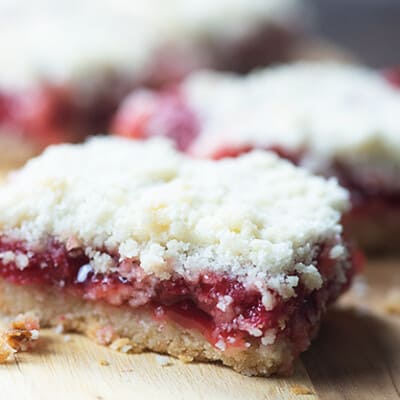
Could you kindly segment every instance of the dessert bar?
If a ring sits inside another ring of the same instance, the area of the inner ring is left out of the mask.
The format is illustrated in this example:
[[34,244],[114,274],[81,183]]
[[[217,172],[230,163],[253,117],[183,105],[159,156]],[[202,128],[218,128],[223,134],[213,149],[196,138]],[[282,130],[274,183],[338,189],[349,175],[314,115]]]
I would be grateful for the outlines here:
[[269,152],[255,151],[236,159],[212,160],[195,160],[177,151],[165,140],[133,141],[128,139],[108,137],[93,139],[82,145],[60,145],[51,147],[20,170],[10,175],[0,188],[0,311],[12,315],[23,312],[35,312],[44,326],[61,324],[71,329],[89,334],[105,345],[120,339],[133,351],[153,350],[190,360],[219,361],[246,375],[265,375],[290,372],[294,359],[306,349],[317,332],[321,317],[327,308],[348,286],[357,264],[342,236],[341,215],[348,207],[348,194],[335,180],[316,177]]

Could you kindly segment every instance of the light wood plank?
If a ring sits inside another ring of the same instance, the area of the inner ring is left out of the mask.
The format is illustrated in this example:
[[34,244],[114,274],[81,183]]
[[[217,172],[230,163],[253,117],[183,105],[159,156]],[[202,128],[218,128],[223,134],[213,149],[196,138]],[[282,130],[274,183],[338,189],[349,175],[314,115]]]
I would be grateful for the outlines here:
[[[35,353],[17,355],[16,362],[0,366],[0,388],[1,398],[41,400],[66,399],[102,399],[107,400],[127,398],[154,399],[245,399],[315,399],[317,396],[298,396],[293,393],[292,388],[294,384],[301,384],[313,388],[302,365],[298,365],[296,372],[290,379],[277,378],[269,379],[244,377],[224,367],[204,364],[184,364],[174,359],[171,366],[160,366],[154,354],[136,355],[123,355],[101,347],[78,335],[72,335],[71,342],[65,343],[62,337],[47,330],[42,339],[42,343]],[[108,360],[109,366],[100,365],[100,360]]]

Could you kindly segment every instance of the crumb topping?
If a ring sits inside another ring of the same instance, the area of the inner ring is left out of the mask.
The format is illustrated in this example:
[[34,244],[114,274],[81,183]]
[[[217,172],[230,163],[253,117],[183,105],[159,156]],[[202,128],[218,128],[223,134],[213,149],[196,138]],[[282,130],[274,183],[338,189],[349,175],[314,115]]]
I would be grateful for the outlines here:
[[304,149],[310,150],[312,156],[323,159],[334,156],[356,157],[361,163],[365,156],[383,158],[386,166],[388,157],[400,163],[400,127],[397,116],[400,112],[400,92],[389,83],[380,72],[361,66],[326,63],[297,63],[295,64],[263,69],[244,78],[229,74],[206,72],[194,74],[183,83],[182,90],[190,106],[198,115],[202,125],[200,133],[190,149],[193,154],[200,156],[209,156],[228,145],[240,148],[248,146],[260,147],[281,146],[285,149],[297,151]]
[[[91,261],[89,269],[103,274],[114,270],[116,262],[109,254],[119,255],[120,259],[138,260],[145,273],[168,279],[174,272],[193,280],[205,269],[243,278],[259,286],[268,278],[269,285],[286,297],[294,295],[293,287],[297,286],[300,278],[307,287],[314,289],[321,287],[322,279],[314,263],[318,244],[329,242],[335,249],[330,258],[339,260],[348,257],[341,238],[340,215],[348,206],[348,193],[339,187],[335,179],[326,180],[312,175],[269,152],[255,151],[235,160],[227,159],[220,161],[192,159],[174,150],[168,142],[160,139],[138,142],[117,138],[95,138],[82,145],[59,145],[50,148],[19,171],[11,175],[0,189],[0,228],[5,239],[27,241],[32,250],[44,248],[49,238],[55,238],[73,251],[80,244]],[[17,266],[24,268],[27,255],[7,251],[0,254],[3,263],[14,262],[18,258]],[[227,298],[219,306],[222,310],[231,300]],[[272,299],[264,298],[268,304]]]
[[55,3],[48,0],[29,2],[22,0],[3,0],[0,4],[0,50],[2,67],[0,77],[1,84],[6,87],[20,87],[38,81],[44,80],[68,82],[78,81],[84,86],[96,84],[93,72],[111,76],[117,71],[129,74],[142,74],[157,52],[176,46],[190,54],[192,46],[214,38],[240,38],[260,26],[267,26],[271,23],[285,23],[295,13],[303,0],[254,0],[250,1],[238,0],[209,1],[199,0],[177,0],[166,2],[162,0],[133,1],[125,0],[90,0],[78,1],[60,0]]

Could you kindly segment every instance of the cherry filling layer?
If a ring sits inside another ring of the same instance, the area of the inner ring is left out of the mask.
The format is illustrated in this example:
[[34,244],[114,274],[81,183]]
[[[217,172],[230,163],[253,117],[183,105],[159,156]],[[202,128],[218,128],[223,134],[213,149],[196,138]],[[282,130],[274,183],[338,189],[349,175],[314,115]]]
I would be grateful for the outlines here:
[[105,131],[117,106],[117,101],[109,93],[96,95],[95,98],[81,102],[69,87],[44,86],[37,89],[11,93],[0,92],[0,132],[15,135],[30,142],[40,149],[49,145],[64,142],[74,142],[79,141],[89,134]]
[[163,136],[171,139],[179,150],[186,151],[193,142],[199,133],[199,122],[194,112],[187,103],[182,93],[177,89],[171,89],[160,93],[155,93],[148,91],[143,91],[135,92],[129,97],[125,101],[116,115],[112,124],[111,131],[121,136],[136,139],[145,139],[155,136]]
[[43,89],[12,93],[0,93],[0,125],[1,129],[18,135],[24,138],[28,136],[41,146],[64,141],[64,133],[63,124],[70,119],[68,99],[68,93],[60,89],[50,88],[41,88]]
[[354,271],[350,267],[346,269],[347,276],[345,281],[338,280],[336,264],[329,256],[330,248],[326,246],[320,247],[319,254],[315,261],[324,279],[323,288],[309,292],[301,283],[296,289],[296,296],[286,301],[272,291],[268,293],[273,297],[275,305],[270,311],[264,307],[261,294],[258,290],[246,287],[237,279],[205,271],[196,280],[190,281],[177,275],[167,280],[161,280],[152,275],[146,275],[135,260],[124,260],[118,263],[118,257],[113,257],[118,265],[116,272],[105,275],[94,272],[87,258],[81,249],[66,250],[65,245],[50,240],[44,252],[31,252],[25,242],[11,242],[4,237],[0,241],[0,276],[8,282],[18,285],[32,285],[52,287],[90,301],[102,301],[112,305],[129,307],[133,309],[141,307],[151,310],[155,320],[170,320],[187,329],[194,329],[204,336],[209,342],[221,350],[229,348],[247,348],[253,342],[273,343],[277,337],[286,336],[294,343],[293,351],[297,353],[303,351],[308,345],[312,331],[326,305],[332,301],[345,289]]

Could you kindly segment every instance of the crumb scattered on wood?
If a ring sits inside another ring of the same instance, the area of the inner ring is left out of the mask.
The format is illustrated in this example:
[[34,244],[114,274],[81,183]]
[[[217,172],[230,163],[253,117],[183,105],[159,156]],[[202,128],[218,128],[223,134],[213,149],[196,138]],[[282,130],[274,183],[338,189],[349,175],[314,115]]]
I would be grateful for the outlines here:
[[312,390],[307,387],[303,385],[295,384],[297,385],[293,385],[291,388],[292,393],[296,395],[313,395],[314,393]]
[[109,362],[107,360],[103,359],[102,358],[99,362],[100,365],[103,366],[109,366]]
[[12,347],[8,345],[4,339],[0,337],[0,363],[5,363],[10,357],[10,356],[16,352]]
[[101,345],[109,345],[113,343],[117,338],[118,336],[111,325],[107,325],[103,327],[94,327],[93,332],[89,332],[89,336],[95,339],[96,342]]
[[130,373],[134,371],[133,368],[129,368],[121,370],[122,373]]
[[156,355],[155,358],[157,363],[162,367],[170,366],[173,365],[173,362],[171,358],[167,356],[160,355]]
[[110,348],[117,351],[124,353],[129,353],[132,349],[133,347],[130,340],[127,338],[118,338],[111,343]]
[[62,323],[59,323],[55,326],[54,331],[55,333],[59,335],[62,335],[62,339],[66,342],[70,342],[71,340],[71,336],[65,333],[69,331],[70,330],[66,329],[66,325]]
[[57,334],[63,334],[64,332],[64,328],[63,324],[59,323],[59,325],[58,323],[54,329],[54,332]]
[[54,329],[54,332],[58,334],[64,334],[68,332],[73,332],[77,329],[75,329],[74,318],[72,314],[63,314],[58,317],[57,319],[57,323]]
[[384,302],[384,308],[387,313],[400,316],[400,289],[392,289],[388,294]]
[[185,355],[179,355],[178,358],[181,362],[186,363],[190,363],[195,359],[191,356]]
[[355,295],[360,298],[364,298],[368,293],[369,289],[369,286],[365,277],[363,276],[356,276],[353,282],[352,289],[352,290]]
[[19,314],[15,319],[11,321],[8,327],[0,333],[0,362],[6,362],[12,354],[23,351],[28,351],[32,349],[35,343],[39,338],[40,326],[38,318],[31,313]]
[[107,325],[102,327],[97,326],[93,326],[87,333],[90,338],[94,339],[97,343],[101,345],[108,346],[113,350],[123,353],[129,353],[135,351],[135,347],[133,342],[128,338],[124,337],[120,337],[115,331],[112,326]]

